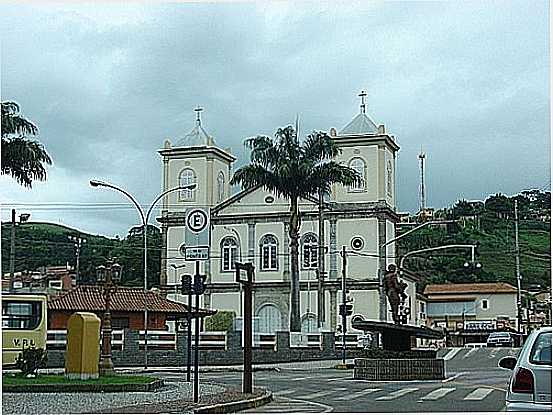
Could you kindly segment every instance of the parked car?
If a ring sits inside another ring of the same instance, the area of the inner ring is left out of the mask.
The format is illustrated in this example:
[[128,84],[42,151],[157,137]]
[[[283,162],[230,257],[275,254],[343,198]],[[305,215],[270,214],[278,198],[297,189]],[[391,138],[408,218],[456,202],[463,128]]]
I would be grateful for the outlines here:
[[514,343],[513,338],[510,333],[506,332],[494,332],[489,335],[487,339],[487,347],[498,347],[502,346],[513,347]]
[[552,384],[551,379],[552,365],[551,350],[552,328],[548,327],[532,332],[527,339],[520,351],[518,357],[508,356],[499,360],[499,367],[513,370],[506,395],[506,411],[537,411],[552,412]]

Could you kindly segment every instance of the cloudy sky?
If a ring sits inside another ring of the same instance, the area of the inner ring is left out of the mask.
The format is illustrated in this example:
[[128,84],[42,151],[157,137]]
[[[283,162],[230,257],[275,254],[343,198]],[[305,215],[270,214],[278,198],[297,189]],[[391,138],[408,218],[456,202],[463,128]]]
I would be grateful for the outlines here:
[[[90,178],[104,179],[128,189],[142,204],[149,204],[161,191],[161,162],[157,152],[165,138],[178,139],[194,127],[194,106],[204,106],[203,125],[222,147],[231,147],[241,166],[247,158],[242,139],[258,134],[272,135],[277,128],[292,123],[298,113],[303,131],[344,127],[359,111],[358,94],[362,88],[368,91],[368,114],[395,135],[401,147],[398,157],[398,210],[415,212],[418,207],[418,154],[422,147],[427,155],[427,204],[439,208],[461,199],[481,199],[496,191],[511,194],[530,188],[550,189],[550,101],[549,2],[535,0],[530,7],[528,1],[416,2],[185,3],[57,4],[1,5],[1,100],[15,100],[21,105],[24,115],[38,124],[41,139],[54,161],[45,183],[36,183],[30,191],[19,186],[8,177],[0,177],[0,199],[5,208],[17,204],[18,210],[32,213],[32,219],[65,224],[94,234],[123,235],[139,220],[131,206],[108,209],[91,203],[125,203],[119,194],[89,187]],[[2,220],[9,219],[9,209],[3,209]]]

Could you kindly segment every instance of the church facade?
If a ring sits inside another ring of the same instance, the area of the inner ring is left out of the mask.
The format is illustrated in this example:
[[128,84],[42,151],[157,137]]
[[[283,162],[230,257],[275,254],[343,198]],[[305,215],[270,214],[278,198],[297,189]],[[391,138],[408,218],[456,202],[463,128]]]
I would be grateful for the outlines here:
[[[236,158],[229,149],[224,149],[203,129],[198,112],[197,123],[191,132],[173,145],[168,139],[159,153],[163,161],[163,191],[182,185],[196,183],[196,189],[172,192],[164,196],[160,221],[163,238],[161,285],[180,286],[181,274],[194,274],[195,263],[185,261],[184,247],[195,243],[187,233],[185,221],[187,212],[192,208],[200,208],[209,212],[210,226],[206,243],[209,247],[209,259],[202,261],[201,272],[207,275],[207,289],[201,299],[202,307],[234,311],[239,318],[242,314],[241,291],[235,280],[234,261],[252,262],[255,267],[253,310],[255,319],[254,330],[263,333],[272,333],[289,328],[290,290],[290,265],[288,227],[289,202],[261,188],[243,190],[231,195],[230,180],[234,171]],[[320,242],[319,205],[317,199],[301,201],[300,278],[300,305],[302,332],[315,332],[321,330],[341,331],[341,317],[338,312],[342,297],[343,249],[346,253],[346,291],[353,304],[353,315],[348,320],[348,332],[353,318],[360,316],[366,319],[391,321],[380,282],[382,273],[388,264],[395,263],[395,244],[390,242],[395,236],[395,223],[400,220],[396,212],[396,156],[399,146],[383,125],[376,125],[366,113],[363,100],[360,112],[338,133],[333,127],[329,132],[341,151],[336,160],[356,170],[362,177],[361,182],[353,186],[334,185],[322,211],[324,260],[320,267],[324,269],[322,286],[318,286]],[[415,281],[406,277],[408,304],[413,304],[409,319],[410,325],[415,322]],[[176,294],[168,294],[174,299],[186,303],[186,297]],[[319,298],[323,298],[318,322],[317,311]],[[317,296],[318,287],[324,294]]]

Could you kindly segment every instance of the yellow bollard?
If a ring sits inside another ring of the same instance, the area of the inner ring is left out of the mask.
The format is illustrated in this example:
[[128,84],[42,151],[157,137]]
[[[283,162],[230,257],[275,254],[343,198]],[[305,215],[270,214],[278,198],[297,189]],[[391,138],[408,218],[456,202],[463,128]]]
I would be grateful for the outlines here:
[[100,347],[100,320],[94,313],[79,312],[72,314],[68,321],[67,342],[67,346],[65,360],[65,377],[71,379],[78,379],[82,380],[89,379],[95,379],[99,377],[98,366]]

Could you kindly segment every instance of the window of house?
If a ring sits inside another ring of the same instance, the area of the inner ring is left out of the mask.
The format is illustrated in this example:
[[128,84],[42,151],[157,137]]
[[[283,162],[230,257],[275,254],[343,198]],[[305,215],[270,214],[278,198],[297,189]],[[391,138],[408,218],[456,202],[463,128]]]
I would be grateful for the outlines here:
[[302,245],[303,267],[305,269],[316,269],[318,264],[318,246],[317,239],[315,235],[310,233],[303,238]]
[[489,301],[486,299],[482,299],[481,302],[481,306],[482,310],[488,310],[489,308]]
[[221,242],[222,267],[222,271],[231,271],[235,269],[235,265],[234,265],[237,260],[238,246],[237,242],[235,238],[230,236],[226,236],[228,237],[223,238]]
[[225,196],[225,178],[223,172],[219,172],[217,179],[217,187],[218,191],[217,192],[217,198],[218,202],[222,202],[224,200]]
[[276,237],[272,235],[265,235],[261,240],[260,244],[261,248],[261,270],[278,270],[278,256],[277,258],[278,245]]
[[129,322],[129,318],[127,317],[116,317],[112,319],[112,328],[120,330],[121,329],[126,329],[130,328]]
[[359,158],[353,158],[349,163],[349,167],[357,172],[360,177],[359,181],[350,186],[349,191],[355,192],[364,191],[365,189],[366,178],[365,171],[365,163],[363,159]]
[[[194,171],[190,168],[186,168],[180,173],[179,180],[179,186],[184,186],[196,183],[196,179]],[[195,192],[197,188],[192,190],[190,189],[180,190],[180,199],[184,201],[193,201],[195,197]]]

